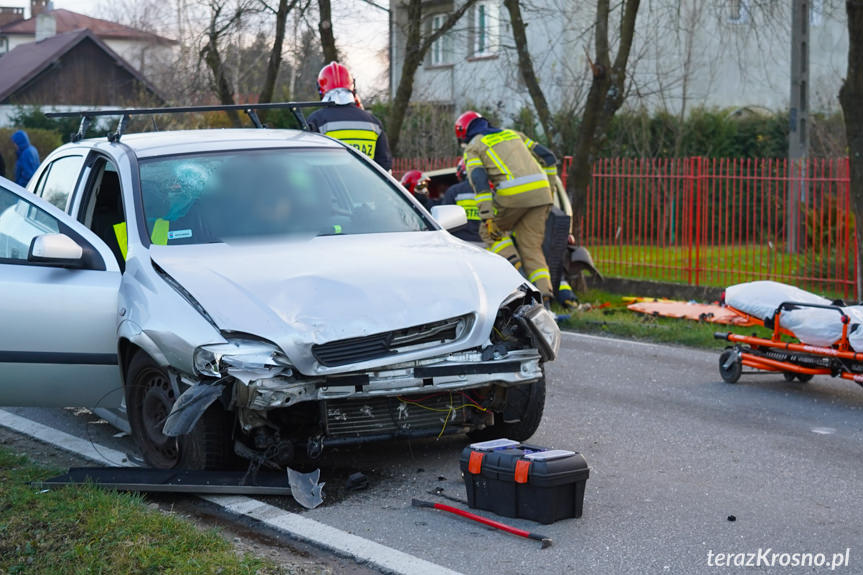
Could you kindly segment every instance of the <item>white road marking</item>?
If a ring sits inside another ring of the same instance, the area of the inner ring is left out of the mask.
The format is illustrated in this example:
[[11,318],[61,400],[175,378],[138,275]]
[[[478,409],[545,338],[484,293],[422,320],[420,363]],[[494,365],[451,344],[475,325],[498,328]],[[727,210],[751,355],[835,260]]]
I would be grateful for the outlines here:
[[408,554],[294,513],[290,513],[260,501],[240,496],[201,496],[202,498],[215,504],[232,513],[247,516],[281,532],[289,534],[293,538],[305,541],[342,555],[347,555],[362,563],[371,564],[387,573],[425,575],[458,575],[457,572]]
[[[458,572],[381,544],[344,531],[298,514],[289,512],[255,499],[243,496],[198,496],[233,514],[247,516],[292,538],[304,541],[394,575],[460,575]],[[124,453],[89,441],[0,409],[0,425],[98,463],[114,466],[135,466]]]
[[103,465],[116,466],[135,466],[134,462],[130,461],[125,453],[105,446],[98,445],[86,439],[78,437],[9,412],[0,408],[0,425],[72,453],[86,458]]
[[673,348],[677,348],[676,346],[638,341],[626,339],[609,337],[562,330],[561,332],[563,336],[573,339],[586,339],[602,341],[608,343],[614,343],[638,346],[667,350],[669,347]]

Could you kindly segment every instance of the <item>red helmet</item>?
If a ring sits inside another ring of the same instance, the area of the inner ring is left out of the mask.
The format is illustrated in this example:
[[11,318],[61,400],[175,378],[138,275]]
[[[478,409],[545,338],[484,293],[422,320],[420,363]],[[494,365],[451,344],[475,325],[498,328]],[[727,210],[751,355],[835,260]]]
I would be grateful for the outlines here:
[[416,170],[410,170],[403,175],[400,181],[401,185],[412,194],[416,194],[416,189],[424,180],[422,171]]
[[455,133],[458,141],[463,142],[466,140],[467,132],[471,123],[475,120],[483,117],[479,113],[470,110],[461,114],[457,119],[455,123]]
[[354,89],[354,82],[347,68],[343,65],[337,62],[331,62],[322,68],[318,75],[317,84],[320,96],[322,97],[328,92],[334,89],[341,88]]
[[456,176],[459,181],[463,181],[466,176],[466,169],[464,159],[463,157],[459,159],[456,168]]

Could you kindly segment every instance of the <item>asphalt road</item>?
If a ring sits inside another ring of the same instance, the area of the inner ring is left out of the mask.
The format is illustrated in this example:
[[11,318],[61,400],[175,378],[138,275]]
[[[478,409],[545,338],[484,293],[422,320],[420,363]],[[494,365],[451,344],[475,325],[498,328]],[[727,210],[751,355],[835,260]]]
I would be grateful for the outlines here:
[[[716,369],[719,354],[567,334],[559,360],[550,367],[546,415],[533,443],[582,452],[591,466],[583,517],[544,526],[520,519],[506,522],[553,537],[554,545],[543,551],[533,542],[497,532],[438,511],[410,507],[412,496],[445,502],[425,493],[441,485],[450,496],[465,497],[457,460],[466,439],[393,442],[328,452],[322,462],[322,480],[329,481],[324,505],[307,513],[311,518],[468,574],[589,573],[715,573],[718,569],[708,564],[709,553],[754,553],[770,548],[774,553],[824,553],[829,562],[834,554],[849,551],[850,565],[836,571],[863,574],[863,527],[859,479],[863,449],[863,390],[851,383],[818,376],[809,384],[787,383],[779,376],[745,376],[735,385],[723,384]],[[74,410],[9,410],[132,453],[128,438],[113,438],[114,429]],[[372,481],[367,491],[345,492],[344,479],[353,471],[363,471]],[[822,572],[830,569],[777,567],[759,572],[799,573]],[[300,512],[292,501],[269,499],[273,503]]]

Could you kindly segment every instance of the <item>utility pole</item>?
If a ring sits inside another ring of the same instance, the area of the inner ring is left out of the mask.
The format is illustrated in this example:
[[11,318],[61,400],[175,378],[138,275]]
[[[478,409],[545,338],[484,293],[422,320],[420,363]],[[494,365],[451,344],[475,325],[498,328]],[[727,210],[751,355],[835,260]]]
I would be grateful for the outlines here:
[[787,213],[787,252],[796,253],[800,247],[799,235],[802,228],[800,220],[801,204],[805,204],[807,192],[806,177],[806,164],[805,160],[808,155],[809,28],[809,0],[792,0],[791,53],[791,74],[789,124],[789,147],[788,154],[790,183],[786,207]]

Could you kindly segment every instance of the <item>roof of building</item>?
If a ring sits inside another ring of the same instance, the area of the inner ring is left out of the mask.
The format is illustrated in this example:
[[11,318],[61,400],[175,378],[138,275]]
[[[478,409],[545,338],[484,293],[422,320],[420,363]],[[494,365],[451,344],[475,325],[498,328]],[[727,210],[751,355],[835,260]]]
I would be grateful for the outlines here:
[[89,30],[84,29],[58,34],[43,40],[19,45],[0,57],[0,102],[6,99],[35,78],[57,60],[83,41],[89,39],[116,61],[118,65],[124,69],[150,91],[161,98],[159,91],[139,72]]
[[[83,29],[91,30],[98,37],[109,39],[121,39],[145,41],[167,44],[176,44],[176,41],[155,34],[118,23],[92,17],[65,9],[54,9],[52,12],[56,21],[56,30],[58,34]],[[7,35],[22,35],[35,36],[36,28],[36,16],[26,19],[18,20],[0,27],[0,34]]]

